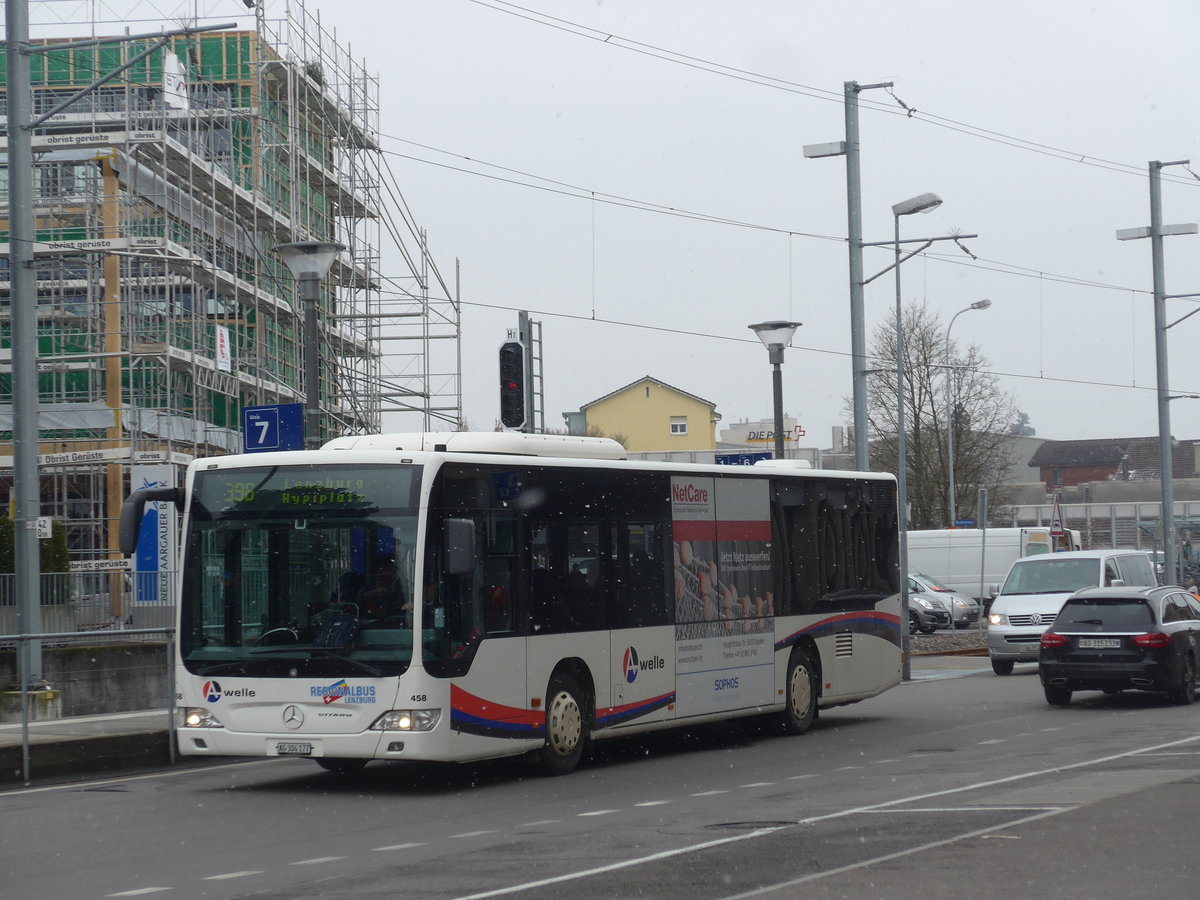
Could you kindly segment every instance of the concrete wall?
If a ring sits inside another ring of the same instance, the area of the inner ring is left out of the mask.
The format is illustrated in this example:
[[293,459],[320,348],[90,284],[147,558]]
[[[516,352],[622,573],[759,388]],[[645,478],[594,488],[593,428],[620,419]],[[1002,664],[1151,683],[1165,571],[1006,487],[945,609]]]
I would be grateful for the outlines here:
[[[66,717],[164,708],[168,705],[166,648],[164,643],[130,643],[43,648],[43,676],[53,690],[61,691],[61,714]],[[11,650],[0,651],[0,687],[19,686],[17,674],[18,665],[15,652]]]

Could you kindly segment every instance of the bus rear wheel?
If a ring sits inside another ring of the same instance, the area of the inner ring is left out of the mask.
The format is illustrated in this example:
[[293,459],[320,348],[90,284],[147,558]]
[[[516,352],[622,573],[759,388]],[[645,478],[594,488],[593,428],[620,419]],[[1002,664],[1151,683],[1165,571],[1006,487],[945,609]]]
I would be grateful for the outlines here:
[[540,752],[539,759],[543,770],[549,775],[564,775],[573,771],[582,758],[588,737],[585,695],[575,679],[569,675],[561,674],[552,678],[547,693],[545,724],[545,742]]
[[808,651],[796,647],[789,658],[786,686],[786,700],[782,718],[782,724],[785,732],[789,734],[803,734],[809,730],[817,712],[817,684],[815,668]]

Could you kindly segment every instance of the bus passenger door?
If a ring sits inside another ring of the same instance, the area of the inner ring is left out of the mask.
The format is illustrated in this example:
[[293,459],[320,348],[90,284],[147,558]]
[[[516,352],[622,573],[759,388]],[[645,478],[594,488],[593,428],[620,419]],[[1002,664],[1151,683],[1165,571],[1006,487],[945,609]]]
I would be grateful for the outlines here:
[[610,657],[611,705],[605,710],[597,710],[598,725],[616,728],[638,726],[653,722],[673,719],[675,715],[675,638],[668,605],[667,566],[664,553],[665,529],[661,524],[624,522],[608,528],[609,599],[612,628],[610,635]]

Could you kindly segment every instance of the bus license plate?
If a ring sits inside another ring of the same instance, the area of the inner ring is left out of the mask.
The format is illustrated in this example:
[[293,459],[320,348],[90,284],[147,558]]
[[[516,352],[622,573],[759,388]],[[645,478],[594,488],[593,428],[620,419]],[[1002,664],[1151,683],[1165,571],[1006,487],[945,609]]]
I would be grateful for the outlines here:
[[1079,641],[1079,648],[1096,649],[1115,649],[1121,647],[1121,641],[1117,638],[1081,638]]
[[313,752],[313,744],[306,742],[281,742],[276,742],[275,749],[277,754],[281,756],[311,756]]

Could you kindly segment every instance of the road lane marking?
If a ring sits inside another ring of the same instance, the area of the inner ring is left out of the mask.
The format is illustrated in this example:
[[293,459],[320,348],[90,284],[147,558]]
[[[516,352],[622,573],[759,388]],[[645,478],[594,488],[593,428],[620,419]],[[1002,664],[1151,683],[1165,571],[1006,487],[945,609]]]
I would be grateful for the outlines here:
[[491,897],[501,896],[615,871],[647,863],[671,858],[691,853],[752,839],[781,830],[783,826],[759,829],[742,835],[723,838],[696,845],[660,852],[649,856],[626,860],[595,868],[540,880],[460,897],[455,900],[484,900]]
[[247,871],[232,872],[209,876],[205,876],[202,880],[227,880],[251,876],[264,873],[260,870],[245,870]]
[[[600,867],[578,871],[533,882],[524,883],[460,897],[455,900],[477,900],[519,893],[550,885],[565,883],[615,871],[772,834],[787,828],[892,808],[917,801],[946,796],[1102,764],[1141,755],[1148,755],[1200,741],[1199,735],[1074,763],[1021,773],[954,788],[935,791],[807,818],[792,824],[755,830],[746,834],[630,859]],[[1054,816],[1078,807],[1064,806],[1043,811],[1034,815],[885,856],[864,863],[810,875],[806,880],[813,880],[868,865],[885,861],[973,837],[985,837],[994,832]],[[778,890],[800,883],[796,881],[762,890],[762,892]],[[755,896],[759,891],[730,897],[725,900]],[[711,791],[691,796],[708,796],[725,791]]]
[[406,843],[373,848],[372,852],[379,852],[396,851],[426,846],[426,842],[411,842]]
[[670,804],[673,801],[667,800],[657,800],[655,801],[647,801],[636,803],[634,807],[650,807]]
[[705,797],[718,795],[728,793],[728,790],[709,790],[711,791],[700,792],[691,794],[692,797]]
[[171,887],[149,887],[105,895],[109,897],[123,897],[140,896],[155,893],[173,890]]
[[563,820],[557,819],[551,819],[549,820],[542,820],[521,824],[515,827],[519,828],[536,827],[560,823]]
[[787,881],[723,898],[723,900],[743,900],[791,889],[806,883],[883,863],[976,837],[985,837],[993,832],[1007,829],[1057,815],[1078,807],[1064,807],[1043,812],[1012,821],[967,832],[944,839],[927,843],[870,859],[828,870],[814,873]]
[[336,861],[348,859],[346,856],[327,856],[323,857],[313,858],[293,862],[290,864],[295,866],[306,865],[312,865]]

